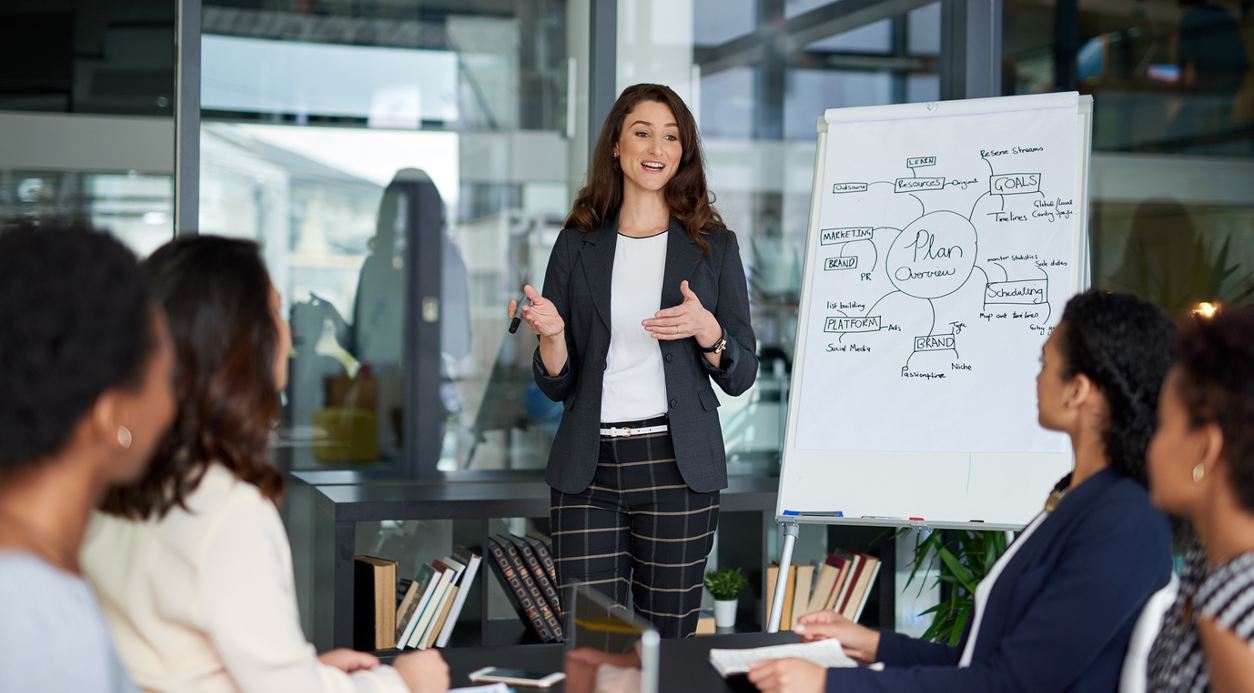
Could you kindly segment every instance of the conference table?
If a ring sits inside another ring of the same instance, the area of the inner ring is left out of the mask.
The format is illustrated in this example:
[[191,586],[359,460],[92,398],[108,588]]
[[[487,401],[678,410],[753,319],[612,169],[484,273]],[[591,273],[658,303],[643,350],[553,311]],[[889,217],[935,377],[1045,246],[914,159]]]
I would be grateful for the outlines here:
[[[790,632],[772,633],[732,633],[662,641],[659,693],[692,693],[712,691],[756,691],[743,675],[723,680],[708,662],[708,651],[714,648],[748,648],[799,642],[799,637]],[[563,649],[562,644],[536,644],[502,647],[454,648],[443,650],[443,654],[450,667],[451,684],[454,688],[474,685],[467,678],[469,673],[487,666],[494,666],[546,672],[563,670]],[[547,690],[558,692],[562,690],[559,685]],[[521,691],[539,689],[517,689]]]

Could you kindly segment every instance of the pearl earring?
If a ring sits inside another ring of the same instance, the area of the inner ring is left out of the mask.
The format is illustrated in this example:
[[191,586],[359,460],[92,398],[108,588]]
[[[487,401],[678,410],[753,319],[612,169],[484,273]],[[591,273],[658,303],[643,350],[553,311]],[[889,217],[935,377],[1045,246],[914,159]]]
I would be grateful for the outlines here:
[[117,433],[117,438],[119,445],[125,449],[129,449],[133,442],[133,437],[131,432],[126,426],[119,426]]
[[1203,464],[1199,463],[1193,468],[1192,472],[1192,476],[1194,483],[1198,483],[1202,481],[1205,472],[1205,468]]

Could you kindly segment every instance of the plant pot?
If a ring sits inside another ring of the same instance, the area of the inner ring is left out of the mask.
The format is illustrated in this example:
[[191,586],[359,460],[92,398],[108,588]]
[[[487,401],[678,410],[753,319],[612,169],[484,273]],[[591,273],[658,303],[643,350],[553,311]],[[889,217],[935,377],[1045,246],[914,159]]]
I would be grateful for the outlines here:
[[730,600],[714,600],[714,607],[715,625],[719,628],[730,628],[735,626],[738,602],[737,598]]

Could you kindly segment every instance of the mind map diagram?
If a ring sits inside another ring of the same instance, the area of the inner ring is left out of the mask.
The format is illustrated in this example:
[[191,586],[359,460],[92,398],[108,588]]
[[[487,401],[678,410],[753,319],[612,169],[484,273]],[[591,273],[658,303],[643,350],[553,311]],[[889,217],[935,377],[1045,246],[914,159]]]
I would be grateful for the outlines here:
[[[908,340],[908,354],[900,365],[900,377],[929,379],[958,376],[973,365],[961,362],[964,343],[963,331],[976,321],[1048,335],[1053,316],[1052,300],[1070,295],[1071,285],[1056,275],[1071,276],[1066,257],[1044,255],[1029,245],[1007,253],[1003,243],[981,243],[981,239],[1029,226],[1073,229],[1076,209],[1070,184],[1054,182],[1030,164],[1042,147],[1017,147],[978,151],[988,171],[954,176],[938,156],[907,157],[900,177],[889,180],[829,182],[824,204],[836,208],[873,194],[895,212],[881,217],[913,220],[903,225],[820,226],[815,270],[838,281],[823,284],[828,287],[863,284],[884,289],[867,307],[863,301],[839,299],[845,292],[816,297],[813,306],[823,308],[822,324],[827,352],[855,353],[869,350],[868,339],[880,332],[895,340]],[[930,309],[931,321],[927,329],[907,329],[897,317],[907,300]],[[952,368],[911,368],[917,356],[943,351],[953,362]],[[938,325],[938,305],[950,319]],[[967,289],[981,287],[982,301]],[[878,195],[891,187],[892,196]],[[908,214],[898,206],[910,206]]]

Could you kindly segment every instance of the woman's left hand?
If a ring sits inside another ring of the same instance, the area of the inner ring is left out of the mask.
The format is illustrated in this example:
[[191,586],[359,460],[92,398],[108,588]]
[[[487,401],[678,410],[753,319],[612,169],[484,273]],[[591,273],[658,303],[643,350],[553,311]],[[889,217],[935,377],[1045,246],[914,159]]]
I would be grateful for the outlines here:
[[826,680],[826,670],[820,666],[800,659],[790,658],[758,662],[751,665],[748,674],[749,681],[764,693],[822,693]]
[[374,669],[379,665],[379,660],[374,655],[345,648],[340,648],[317,656],[322,664],[333,667],[347,673],[352,673],[356,671]]
[[704,308],[696,294],[690,289],[686,279],[681,283],[680,290],[684,297],[683,302],[677,306],[658,311],[653,318],[644,320],[642,324],[652,337],[661,340],[676,340],[694,338],[702,348],[712,346],[722,335],[722,329],[712,313]]

